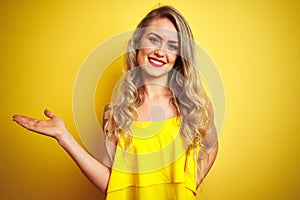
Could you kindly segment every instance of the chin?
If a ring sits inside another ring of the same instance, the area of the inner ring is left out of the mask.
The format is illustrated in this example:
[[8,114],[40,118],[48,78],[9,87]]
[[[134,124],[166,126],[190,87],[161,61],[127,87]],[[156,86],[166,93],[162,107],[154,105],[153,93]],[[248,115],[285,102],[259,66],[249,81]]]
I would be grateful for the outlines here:
[[146,78],[146,77],[153,78],[166,78],[167,80],[169,72],[171,71],[172,67],[170,67],[166,66],[161,68],[157,68],[152,66],[143,66],[142,68],[141,66],[143,77]]

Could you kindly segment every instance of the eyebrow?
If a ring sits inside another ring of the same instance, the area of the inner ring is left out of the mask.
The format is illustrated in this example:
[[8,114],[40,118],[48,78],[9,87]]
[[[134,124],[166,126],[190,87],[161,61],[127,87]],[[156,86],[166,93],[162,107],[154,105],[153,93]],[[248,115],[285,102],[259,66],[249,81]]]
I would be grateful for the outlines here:
[[[154,35],[160,39],[161,41],[163,39],[160,35],[154,32],[150,32],[146,35]],[[168,40],[168,42],[173,43],[179,44],[178,43],[178,41],[174,40]]]

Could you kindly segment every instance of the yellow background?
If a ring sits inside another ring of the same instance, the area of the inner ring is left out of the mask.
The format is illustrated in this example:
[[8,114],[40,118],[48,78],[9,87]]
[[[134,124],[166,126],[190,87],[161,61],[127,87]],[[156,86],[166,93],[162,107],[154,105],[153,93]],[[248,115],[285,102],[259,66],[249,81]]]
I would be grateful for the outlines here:
[[42,118],[42,109],[49,108],[64,119],[70,131],[79,139],[75,129],[72,113],[72,92],[77,73],[83,61],[98,44],[113,35],[134,28],[144,15],[159,3],[174,5],[184,15],[192,27],[196,40],[205,48],[216,64],[223,79],[226,92],[226,121],[220,140],[220,150],[216,161],[199,192],[200,199],[211,200],[219,200],[251,199],[260,200],[299,199],[300,162],[299,157],[300,134],[299,130],[299,56],[300,50],[299,27],[300,7],[298,1],[253,0],[209,1],[183,0],[165,1],[143,1],[133,0],[121,1],[0,1],[0,54],[0,90],[1,94],[0,135],[0,199],[32,199],[71,199],[75,200],[90,199],[101,199],[102,195],[87,181],[67,154],[58,145],[54,140],[25,131],[11,121],[11,116],[16,113]]

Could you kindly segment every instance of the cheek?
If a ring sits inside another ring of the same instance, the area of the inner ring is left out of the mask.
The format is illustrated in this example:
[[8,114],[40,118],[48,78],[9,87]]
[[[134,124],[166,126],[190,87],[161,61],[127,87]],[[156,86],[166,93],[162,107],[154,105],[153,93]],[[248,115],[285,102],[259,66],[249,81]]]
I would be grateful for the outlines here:
[[169,62],[174,64],[175,63],[178,56],[177,54],[172,54],[170,55],[169,56]]
[[137,55],[137,60],[139,66],[140,64],[140,66],[145,64],[146,57],[152,52],[152,50],[147,48],[143,48],[145,49],[139,49]]
[[140,49],[137,54],[137,62],[139,66],[143,65],[143,61],[144,62],[142,58],[141,51]]
[[137,61],[139,66],[141,66],[145,64],[145,52],[141,49],[139,49],[137,55]]

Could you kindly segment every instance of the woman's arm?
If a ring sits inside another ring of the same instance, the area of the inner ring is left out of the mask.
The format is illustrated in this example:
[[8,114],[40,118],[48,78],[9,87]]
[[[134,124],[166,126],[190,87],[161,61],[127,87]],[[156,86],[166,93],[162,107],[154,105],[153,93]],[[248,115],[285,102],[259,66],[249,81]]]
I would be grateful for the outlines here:
[[200,172],[198,172],[197,181],[197,189],[210,170],[216,158],[218,151],[218,137],[217,132],[214,121],[214,113],[212,104],[208,97],[207,98],[206,94],[204,98],[207,100],[207,107],[210,113],[211,113],[211,117],[209,127],[203,143],[203,147],[202,147],[200,152],[199,155],[198,155],[201,161]]
[[102,163],[110,169],[112,168],[113,162],[117,144],[117,140],[113,137],[108,137],[109,132],[112,130],[112,125],[110,122],[111,117],[110,114],[111,109],[110,104],[107,104],[104,109],[103,115],[103,119],[102,128],[104,133],[105,139],[105,145],[103,146],[102,153],[100,159]]
[[215,125],[213,125],[210,129],[208,134],[204,141],[204,151],[199,154],[202,160],[201,172],[198,173],[197,186],[198,187],[206,176],[210,170],[216,158],[218,151],[218,141],[216,129]]
[[65,149],[66,151],[72,158],[84,174],[98,189],[104,193],[106,193],[108,183],[110,175],[110,169],[98,161],[83,149],[69,132],[66,128],[63,120],[58,117],[48,110],[45,110],[44,113],[50,120],[40,120],[18,115],[13,115],[13,120],[25,128],[31,131],[51,137],[55,138],[57,140],[61,147]]

